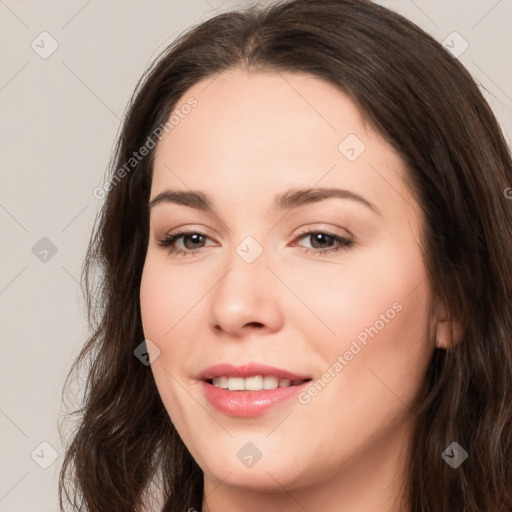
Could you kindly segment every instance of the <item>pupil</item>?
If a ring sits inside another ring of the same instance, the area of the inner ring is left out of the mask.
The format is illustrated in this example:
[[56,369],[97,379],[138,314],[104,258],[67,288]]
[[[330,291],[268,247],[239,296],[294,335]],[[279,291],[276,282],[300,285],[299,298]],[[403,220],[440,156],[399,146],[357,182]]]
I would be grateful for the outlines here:
[[331,236],[324,233],[318,233],[313,236],[313,241],[312,246],[315,247],[315,244],[321,244],[319,245],[325,244],[332,238]]
[[[202,241],[202,235],[198,234],[194,234],[184,237],[184,244],[187,249],[193,249],[195,244],[196,245]],[[186,243],[189,239],[192,243]]]

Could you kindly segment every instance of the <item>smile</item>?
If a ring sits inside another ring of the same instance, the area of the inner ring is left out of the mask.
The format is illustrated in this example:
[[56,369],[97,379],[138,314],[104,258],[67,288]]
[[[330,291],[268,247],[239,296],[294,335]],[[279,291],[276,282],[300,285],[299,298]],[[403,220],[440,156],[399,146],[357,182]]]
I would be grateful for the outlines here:
[[263,414],[297,396],[312,380],[309,375],[303,375],[280,368],[252,362],[244,365],[218,364],[207,368],[198,375],[202,392],[209,403],[218,411],[228,416],[249,417],[255,417]]
[[251,391],[272,390],[281,387],[285,387],[296,386],[304,383],[307,380],[303,379],[295,380],[279,378],[272,375],[256,375],[244,378],[242,377],[230,377],[226,376],[216,377],[208,381],[213,386],[231,391]]

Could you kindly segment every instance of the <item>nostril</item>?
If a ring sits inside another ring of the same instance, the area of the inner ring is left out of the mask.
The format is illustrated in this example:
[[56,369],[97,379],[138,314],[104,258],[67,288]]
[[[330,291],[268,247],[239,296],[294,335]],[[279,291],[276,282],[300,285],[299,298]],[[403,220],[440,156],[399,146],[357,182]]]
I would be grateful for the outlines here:
[[263,327],[263,324],[258,322],[251,322],[247,324],[248,326],[259,327],[257,328]]

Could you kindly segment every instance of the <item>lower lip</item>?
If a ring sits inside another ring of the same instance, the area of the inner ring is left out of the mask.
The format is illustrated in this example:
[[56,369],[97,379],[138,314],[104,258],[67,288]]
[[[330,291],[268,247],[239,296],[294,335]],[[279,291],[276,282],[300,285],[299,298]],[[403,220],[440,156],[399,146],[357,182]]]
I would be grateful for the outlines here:
[[202,388],[206,397],[215,408],[226,415],[230,416],[249,417],[261,415],[285,401],[297,396],[311,381],[307,381],[299,385],[284,387],[279,387],[271,390],[251,391],[231,391],[213,385],[205,381],[201,381]]

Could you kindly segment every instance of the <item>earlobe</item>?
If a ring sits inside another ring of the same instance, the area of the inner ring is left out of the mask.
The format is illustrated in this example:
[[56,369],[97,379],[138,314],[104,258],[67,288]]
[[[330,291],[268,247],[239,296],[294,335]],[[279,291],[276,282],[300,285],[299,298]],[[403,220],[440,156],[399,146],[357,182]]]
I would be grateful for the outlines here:
[[464,332],[463,326],[459,320],[451,315],[446,306],[443,306],[440,310],[437,317],[436,333],[435,342],[436,348],[442,348],[446,349],[453,348],[456,344],[460,342],[463,336]]

